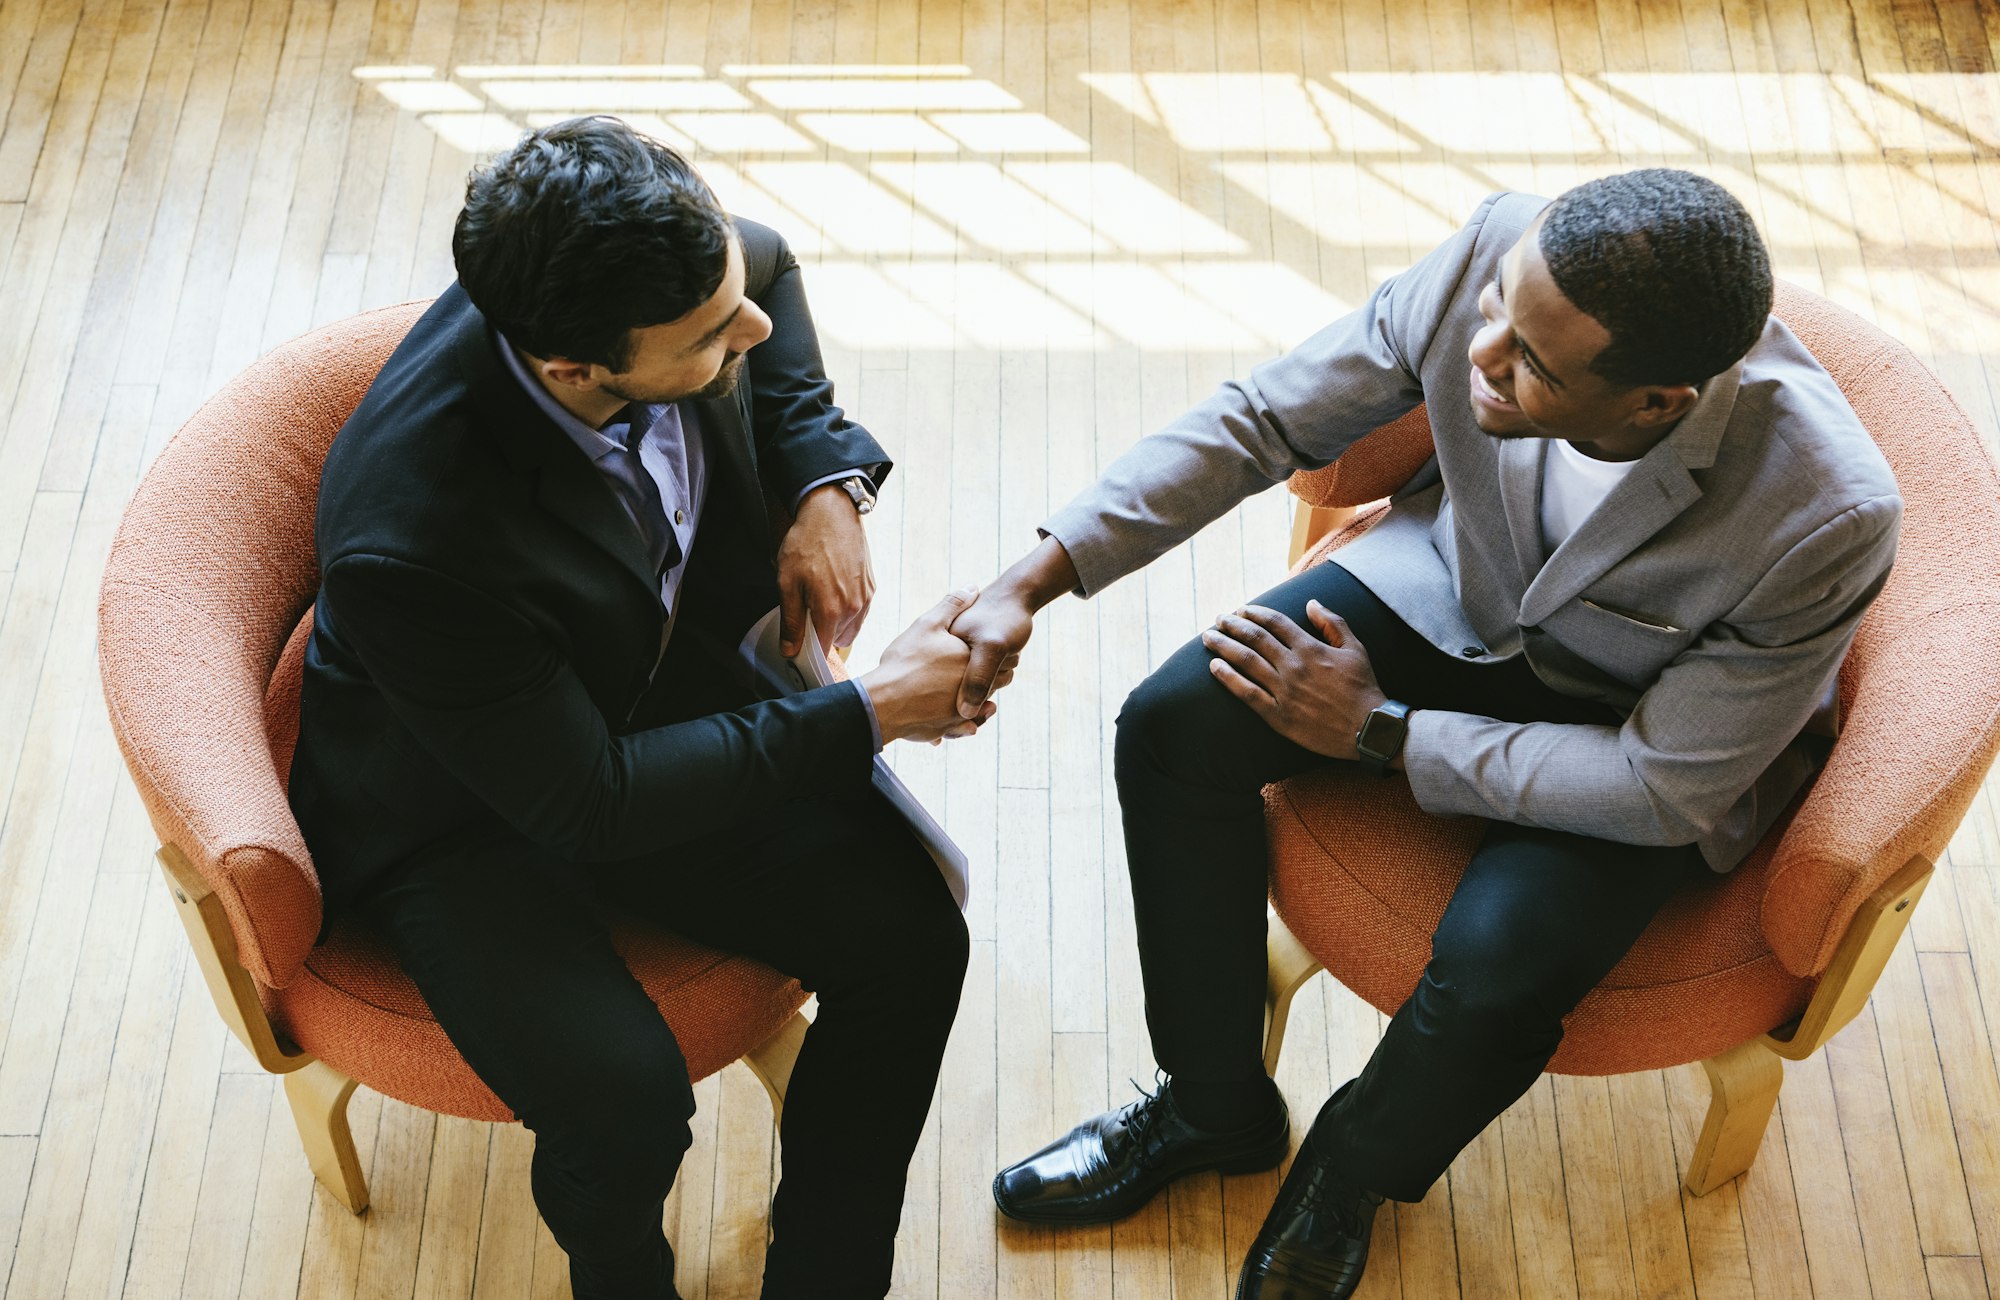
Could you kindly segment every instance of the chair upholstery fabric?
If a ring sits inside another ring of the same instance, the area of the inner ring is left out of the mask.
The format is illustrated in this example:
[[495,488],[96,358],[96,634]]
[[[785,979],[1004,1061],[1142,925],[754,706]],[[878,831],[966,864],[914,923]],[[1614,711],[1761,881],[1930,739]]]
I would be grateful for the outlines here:
[[[364,313],[286,344],[252,366],[204,405],[155,459],[129,505],[106,566],[99,608],[100,668],[114,731],[158,834],[184,854],[224,904],[240,954],[278,1028],[329,1065],[388,1096],[446,1113],[497,1121],[512,1117],[457,1054],[379,938],[342,924],[315,948],[324,915],[311,859],[287,802],[285,786],[297,737],[301,672],[319,574],[312,530],[319,475],[329,445],[387,357],[428,304],[416,302]],[[704,1077],[767,1040],[807,999],[795,981],[763,965],[636,926],[614,924],[614,942],[673,1027],[694,1078]]]
[[[1907,504],[1896,568],[1865,620],[1839,677],[1844,727],[1825,769],[1797,805],[1733,873],[1692,887],[1670,903],[1614,972],[1571,1014],[1552,1072],[1598,1075],[1662,1067],[1710,1056],[1784,1023],[1802,1010],[1858,907],[1914,856],[1939,857],[2000,749],[2000,522],[2000,475],[1967,416],[1912,353],[1851,313],[1795,286],[1780,284],[1776,312],[1830,372],[1890,462]],[[1342,982],[1383,1011],[1393,1011],[1412,991],[1429,955],[1429,937],[1480,835],[1477,819],[1437,819],[1420,812],[1403,782],[1362,784],[1340,773],[1314,773],[1266,789],[1274,904],[1296,936]],[[1428,459],[1429,431],[1420,409],[1356,443],[1370,458],[1350,474],[1340,464],[1294,479],[1294,491],[1310,505],[1362,504],[1388,495]],[[1381,516],[1366,510],[1303,557],[1294,571],[1319,563]]]

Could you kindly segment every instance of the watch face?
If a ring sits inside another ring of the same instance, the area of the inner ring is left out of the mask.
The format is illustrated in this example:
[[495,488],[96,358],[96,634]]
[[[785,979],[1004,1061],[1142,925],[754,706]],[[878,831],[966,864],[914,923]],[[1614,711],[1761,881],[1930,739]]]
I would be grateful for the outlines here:
[[1407,730],[1406,719],[1378,711],[1369,714],[1357,738],[1357,748],[1384,759],[1392,758],[1399,750]]

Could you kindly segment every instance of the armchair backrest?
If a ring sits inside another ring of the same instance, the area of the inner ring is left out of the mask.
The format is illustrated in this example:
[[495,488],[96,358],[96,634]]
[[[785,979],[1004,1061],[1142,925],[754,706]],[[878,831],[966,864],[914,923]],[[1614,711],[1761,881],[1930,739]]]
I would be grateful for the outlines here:
[[327,449],[389,356],[427,304],[419,302],[364,313],[285,344],[250,367],[207,401],[158,455],[130,502],[106,563],[99,604],[99,667],[114,733],[158,835],[190,862],[223,903],[243,966],[262,984],[282,987],[297,974],[322,924],[321,900],[314,868],[284,794],[289,736],[275,754],[264,705],[278,656],[316,594],[319,579],[313,528],[320,475]]
[[[1805,977],[1823,972],[1860,906],[1914,858],[1936,859],[1965,815],[2000,745],[2000,475],[1971,420],[1914,353],[1856,315],[1798,286],[1779,282],[1774,314],[1793,330],[1831,375],[1887,458],[1906,501],[1895,572],[1866,617],[1840,675],[1843,728],[1827,765],[1776,843],[1760,914],[1766,937],[1786,968]],[[1292,491],[1311,507],[1359,505],[1390,495],[1419,470],[1434,450],[1426,410],[1423,406],[1363,437],[1330,467],[1292,477]]]

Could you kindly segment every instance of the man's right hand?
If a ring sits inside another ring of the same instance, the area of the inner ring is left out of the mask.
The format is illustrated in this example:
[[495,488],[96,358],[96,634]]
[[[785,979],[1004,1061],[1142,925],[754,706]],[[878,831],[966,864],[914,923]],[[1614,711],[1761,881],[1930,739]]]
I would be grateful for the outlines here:
[[[977,589],[963,588],[952,592],[887,645],[876,668],[859,677],[874,708],[884,743],[903,738],[933,742],[944,738],[968,736],[995,713],[997,707],[989,701],[971,715],[961,714],[957,702],[970,652],[965,642],[951,632],[952,622],[979,598]],[[1011,669],[1001,673],[996,685],[1005,685],[1012,677]]]
[[971,719],[990,706],[989,695],[1011,680],[1021,652],[1032,635],[1034,613],[1064,592],[1078,587],[1078,576],[1066,550],[1056,538],[1046,535],[1036,549],[1006,571],[952,622],[949,630],[967,644],[970,651],[964,681],[957,698],[960,717]]

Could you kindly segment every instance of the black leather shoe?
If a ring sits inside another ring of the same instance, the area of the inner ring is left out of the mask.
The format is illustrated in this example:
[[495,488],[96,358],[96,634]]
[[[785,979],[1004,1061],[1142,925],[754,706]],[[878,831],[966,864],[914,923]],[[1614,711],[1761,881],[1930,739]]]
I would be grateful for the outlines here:
[[1021,1162],[1002,1170],[993,1181],[993,1196],[1000,1211],[1009,1217],[1030,1222],[1090,1224],[1112,1222],[1137,1211],[1171,1180],[1186,1174],[1214,1169],[1226,1174],[1258,1172],[1281,1164],[1288,1146],[1289,1118],[1282,1098],[1272,1089],[1276,1107],[1271,1117],[1241,1131],[1216,1134],[1194,1128],[1182,1118],[1173,1102],[1170,1084],[1120,1109],[1096,1116]]
[[1330,1160],[1315,1154],[1309,1135],[1250,1249],[1238,1283],[1235,1300],[1343,1300],[1354,1293],[1364,1273],[1376,1209],[1384,1198],[1346,1183]]

